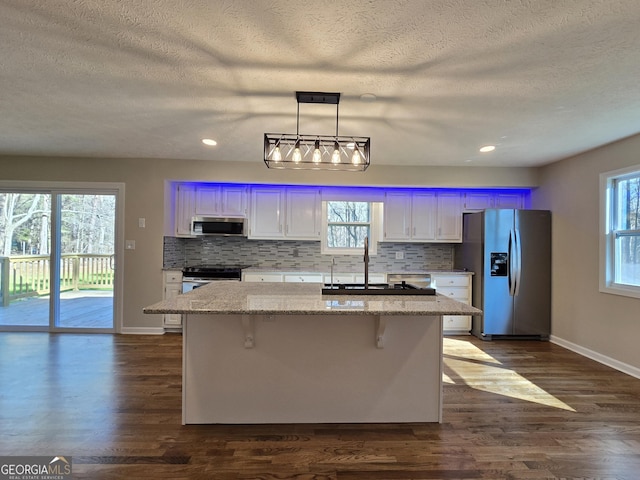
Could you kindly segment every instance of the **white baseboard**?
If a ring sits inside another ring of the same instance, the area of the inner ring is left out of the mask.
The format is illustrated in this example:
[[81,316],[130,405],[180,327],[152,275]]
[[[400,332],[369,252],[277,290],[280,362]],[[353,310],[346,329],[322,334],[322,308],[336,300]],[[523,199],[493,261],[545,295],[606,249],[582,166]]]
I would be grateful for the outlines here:
[[162,335],[165,333],[165,329],[162,327],[123,327],[120,332],[122,334],[150,335]]
[[566,340],[553,335],[551,335],[549,340],[553,343],[593,360],[622,372],[634,377],[640,379],[640,368],[635,367],[599,353]]

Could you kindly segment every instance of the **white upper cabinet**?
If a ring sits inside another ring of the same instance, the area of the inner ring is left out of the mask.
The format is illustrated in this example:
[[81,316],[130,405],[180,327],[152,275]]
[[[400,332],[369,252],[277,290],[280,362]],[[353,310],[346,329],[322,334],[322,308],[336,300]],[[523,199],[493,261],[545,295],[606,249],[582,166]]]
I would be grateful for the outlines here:
[[321,230],[321,202],[319,190],[309,189],[302,189],[288,188],[286,191],[286,213],[285,236],[290,239],[311,240],[320,240]]
[[495,208],[507,208],[520,209],[524,208],[524,197],[522,194],[502,193],[496,193],[494,202]]
[[420,192],[412,194],[411,215],[411,239],[415,241],[435,241],[437,236],[436,223],[437,218],[436,211],[437,201],[435,192]]
[[383,239],[387,241],[406,241],[411,239],[412,225],[411,219],[412,207],[412,194],[401,192],[388,192],[385,194],[384,207],[384,230]]
[[246,217],[247,209],[248,187],[240,185],[208,185],[204,184],[196,187],[195,212],[196,216],[217,216]]
[[320,194],[318,190],[310,189],[256,187],[251,190],[251,202],[249,238],[260,239],[320,240],[321,222],[321,213]]
[[384,241],[419,242],[461,242],[461,232],[462,222],[461,215],[460,194],[456,192],[437,192],[433,191],[415,192],[408,192],[392,191],[385,194],[384,213]]
[[461,196],[459,192],[439,192],[437,195],[437,220],[436,241],[462,242],[462,219]]
[[468,192],[464,194],[463,205],[463,211],[476,211],[483,210],[489,208],[493,208],[493,203],[494,201],[493,194],[489,192]]
[[191,184],[181,184],[176,187],[176,201],[175,218],[176,236],[191,236],[191,222],[192,218],[195,214],[195,201],[196,195],[195,190],[195,186]]
[[284,191],[278,188],[258,187],[254,187],[250,193],[251,202],[249,219],[250,223],[248,238],[278,239],[284,238],[284,206],[285,198]]
[[520,209],[525,208],[525,197],[524,193],[514,192],[497,192],[480,191],[476,192],[465,192],[463,200],[463,211],[478,211],[490,208],[509,208]]

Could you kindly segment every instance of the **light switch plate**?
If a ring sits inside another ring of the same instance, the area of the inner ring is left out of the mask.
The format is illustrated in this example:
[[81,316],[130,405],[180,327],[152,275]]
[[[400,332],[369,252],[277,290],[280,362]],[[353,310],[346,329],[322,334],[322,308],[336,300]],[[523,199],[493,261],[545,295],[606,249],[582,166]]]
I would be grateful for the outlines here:
[[395,259],[400,260],[404,259],[404,252],[400,251],[395,253]]
[[140,228],[145,228],[146,224],[146,219],[142,217],[138,219],[139,227]]
[[130,250],[135,250],[135,240],[126,240],[125,243],[125,249]]

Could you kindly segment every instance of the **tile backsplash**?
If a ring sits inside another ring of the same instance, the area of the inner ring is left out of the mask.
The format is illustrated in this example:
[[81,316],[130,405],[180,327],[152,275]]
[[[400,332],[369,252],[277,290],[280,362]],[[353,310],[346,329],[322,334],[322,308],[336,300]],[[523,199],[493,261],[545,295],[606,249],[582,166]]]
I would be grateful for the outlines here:
[[[332,258],[335,258],[336,269],[348,272],[362,270],[363,260],[362,255],[322,255],[320,242],[314,241],[268,240],[250,240],[244,237],[224,237],[207,236],[196,238],[164,237],[164,259],[163,263],[165,268],[180,268],[186,265],[213,264],[218,265],[243,265],[262,268],[306,270],[313,271],[329,271]],[[377,255],[370,257],[369,268],[371,272],[397,272],[417,270],[447,270],[453,268],[453,244],[396,243],[379,242]],[[405,254],[403,259],[396,259],[396,251]]]

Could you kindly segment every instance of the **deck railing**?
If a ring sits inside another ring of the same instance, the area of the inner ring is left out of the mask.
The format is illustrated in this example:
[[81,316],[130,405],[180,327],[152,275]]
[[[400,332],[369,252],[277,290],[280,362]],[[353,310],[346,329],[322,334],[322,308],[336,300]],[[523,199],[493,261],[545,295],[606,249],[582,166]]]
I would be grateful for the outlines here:
[[[49,294],[51,286],[50,271],[50,255],[31,255],[29,256],[20,256],[0,257],[0,306],[7,306],[13,300],[21,298]],[[114,272],[114,254],[63,254],[61,258],[60,273],[60,290],[109,289],[113,288]]]

